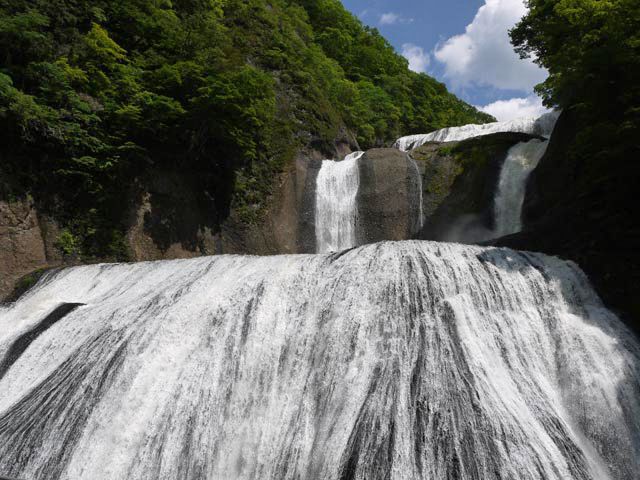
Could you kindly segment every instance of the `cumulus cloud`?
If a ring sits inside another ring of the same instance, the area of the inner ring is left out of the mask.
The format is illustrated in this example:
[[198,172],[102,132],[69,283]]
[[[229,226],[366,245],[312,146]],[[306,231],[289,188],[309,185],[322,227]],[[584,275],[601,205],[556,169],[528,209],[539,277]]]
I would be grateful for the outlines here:
[[379,21],[379,25],[383,26],[384,25],[393,25],[401,23],[405,24],[413,22],[413,18],[408,18],[394,12],[388,12],[380,15]]
[[550,110],[544,107],[540,98],[536,96],[530,96],[525,98],[514,98],[507,100],[500,100],[479,108],[481,110],[493,116],[499,121],[506,121],[524,117],[538,117]]
[[380,25],[390,25],[398,23],[401,17],[397,14],[393,12],[387,12],[389,13],[385,13],[381,14],[379,22]]
[[402,50],[401,54],[409,61],[409,69],[419,73],[426,72],[427,67],[429,66],[430,60],[429,54],[425,52],[423,48],[410,43],[402,44]]
[[444,64],[444,76],[452,82],[454,88],[474,85],[479,86],[491,86],[501,89],[517,90],[530,92],[532,87],[546,78],[546,72],[529,59],[523,60],[514,52],[507,32],[523,17],[527,10],[523,0],[485,0],[485,4],[480,8],[471,24],[466,27],[465,33],[450,38],[437,46],[434,53],[436,59]]

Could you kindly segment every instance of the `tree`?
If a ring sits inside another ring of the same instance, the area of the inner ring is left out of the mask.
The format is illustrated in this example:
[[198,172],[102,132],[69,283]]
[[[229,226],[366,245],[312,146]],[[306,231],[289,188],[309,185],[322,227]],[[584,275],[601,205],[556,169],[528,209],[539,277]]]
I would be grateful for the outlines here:
[[557,106],[561,108],[580,106],[609,115],[636,115],[640,92],[640,3],[636,0],[528,0],[529,12],[511,32],[512,41],[518,53],[523,57],[532,56],[537,63],[549,71],[549,78],[537,87],[547,106]]

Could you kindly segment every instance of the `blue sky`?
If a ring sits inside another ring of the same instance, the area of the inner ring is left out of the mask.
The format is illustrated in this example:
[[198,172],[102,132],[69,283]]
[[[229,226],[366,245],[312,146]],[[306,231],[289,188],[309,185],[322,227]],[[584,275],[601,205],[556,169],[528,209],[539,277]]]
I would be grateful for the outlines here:
[[397,50],[408,58],[412,69],[425,72],[446,83],[450,90],[469,103],[481,107],[501,120],[507,120],[521,116],[538,115],[544,111],[539,100],[533,93],[533,86],[545,79],[546,73],[531,61],[519,59],[510,45],[507,32],[525,12],[524,0],[343,0],[343,4],[366,24],[378,28]]

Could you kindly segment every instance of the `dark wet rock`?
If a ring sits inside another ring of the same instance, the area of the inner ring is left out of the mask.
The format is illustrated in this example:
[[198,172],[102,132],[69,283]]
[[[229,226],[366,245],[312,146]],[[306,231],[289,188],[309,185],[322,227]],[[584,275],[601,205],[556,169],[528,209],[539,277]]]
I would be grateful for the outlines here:
[[373,149],[365,153],[359,164],[360,182],[357,199],[358,209],[358,244],[364,244],[384,240],[400,240],[412,238],[419,230],[419,182],[417,166],[407,154],[395,149]]

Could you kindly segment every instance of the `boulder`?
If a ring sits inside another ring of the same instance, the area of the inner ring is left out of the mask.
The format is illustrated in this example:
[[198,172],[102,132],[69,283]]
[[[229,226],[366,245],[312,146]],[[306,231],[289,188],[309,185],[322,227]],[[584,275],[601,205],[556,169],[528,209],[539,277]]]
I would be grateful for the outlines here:
[[420,176],[416,164],[407,154],[396,149],[373,149],[365,153],[359,163],[360,184],[357,197],[358,213],[358,243],[363,244],[386,240],[400,240],[414,238],[420,230]]

